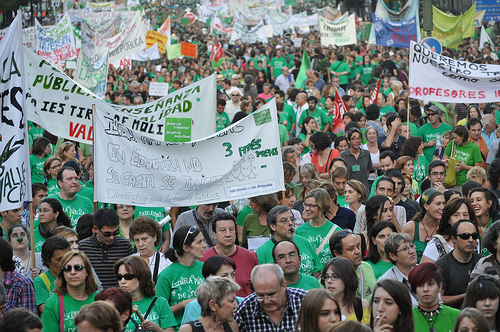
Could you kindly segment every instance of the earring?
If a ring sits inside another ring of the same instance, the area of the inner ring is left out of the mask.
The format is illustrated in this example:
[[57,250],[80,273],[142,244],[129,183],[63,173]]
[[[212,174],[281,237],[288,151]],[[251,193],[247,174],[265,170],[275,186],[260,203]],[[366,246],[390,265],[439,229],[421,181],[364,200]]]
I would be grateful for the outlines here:
[[216,314],[214,313],[213,317],[213,321],[216,322]]

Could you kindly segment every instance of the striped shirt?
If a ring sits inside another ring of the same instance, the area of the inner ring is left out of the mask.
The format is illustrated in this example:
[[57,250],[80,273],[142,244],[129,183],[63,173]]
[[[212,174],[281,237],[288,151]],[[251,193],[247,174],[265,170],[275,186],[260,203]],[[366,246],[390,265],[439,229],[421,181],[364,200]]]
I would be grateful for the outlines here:
[[256,298],[255,292],[248,296],[241,302],[235,315],[235,319],[239,326],[240,332],[265,332],[269,331],[278,332],[291,332],[295,330],[295,323],[299,313],[302,301],[307,292],[304,290],[296,288],[287,288],[286,290],[287,302],[286,307],[279,324],[275,324],[273,320],[263,311]]
[[[475,266],[470,276],[469,282],[471,282],[475,278],[480,275],[486,275],[498,280],[500,279],[500,277],[495,266],[494,267],[490,260],[491,255],[490,256],[484,257],[479,260]],[[496,260],[493,255],[493,261],[497,264]]]
[[93,235],[79,242],[79,249],[85,252],[101,282],[104,289],[112,287],[118,287],[118,283],[114,275],[113,269],[114,265],[119,259],[133,254],[134,250],[129,240],[116,236],[112,245],[108,246],[101,243],[97,240],[96,234]]

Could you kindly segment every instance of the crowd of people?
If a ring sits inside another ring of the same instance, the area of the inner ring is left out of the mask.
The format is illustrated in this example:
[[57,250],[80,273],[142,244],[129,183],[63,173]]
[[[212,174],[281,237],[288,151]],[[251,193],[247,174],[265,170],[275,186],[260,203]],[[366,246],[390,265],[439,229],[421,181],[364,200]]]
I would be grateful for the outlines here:
[[[350,46],[321,45],[317,30],[303,36],[300,49],[290,40],[271,38],[268,44],[237,42],[230,46],[227,37],[203,35],[203,24],[180,25],[184,6],[171,5],[172,42],[187,41],[198,44],[198,57],[169,60],[164,55],[159,66],[109,67],[106,99],[112,104],[139,105],[156,100],[148,94],[150,82],[167,82],[171,93],[215,73],[217,81],[216,130],[222,130],[259,109],[274,97],[277,105],[286,191],[223,202],[186,207],[145,207],[94,202],[93,149],[88,145],[54,136],[36,123],[29,123],[31,183],[35,216],[23,207],[0,212],[0,331],[91,331],[378,331],[500,331],[500,251],[498,244],[500,229],[500,175],[499,140],[500,103],[425,103],[408,97],[410,72],[408,50],[382,47],[361,42]],[[443,55],[463,61],[486,64],[499,64],[500,50],[486,44],[480,52],[478,40],[467,39],[455,50],[444,48]],[[342,123],[333,121],[335,94],[339,94],[349,109],[342,116]],[[166,10],[147,6],[146,15],[158,26],[164,22]],[[218,39],[225,49],[224,58],[210,62],[210,52]],[[303,50],[310,56],[310,66],[301,80],[299,75]],[[370,102],[380,77],[382,85],[374,103]],[[313,9],[300,4],[294,11]],[[30,222],[35,228],[30,241]]]

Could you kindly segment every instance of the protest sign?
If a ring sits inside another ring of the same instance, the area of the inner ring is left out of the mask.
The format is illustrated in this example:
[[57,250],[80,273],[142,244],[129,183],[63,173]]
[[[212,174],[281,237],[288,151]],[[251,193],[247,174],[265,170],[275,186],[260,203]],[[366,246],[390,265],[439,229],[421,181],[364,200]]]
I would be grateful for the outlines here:
[[174,44],[168,47],[167,48],[167,58],[168,60],[172,60],[177,58],[181,56],[181,45],[179,44]]
[[[23,32],[23,44],[27,47],[32,50],[35,50],[36,46],[36,31],[35,27],[30,27],[22,30]],[[2,37],[7,33],[8,29],[2,29],[4,30],[0,30],[0,40],[2,40]]]
[[297,27],[311,26],[315,26],[318,25],[319,19],[319,14],[315,13],[317,14],[309,15],[299,15],[297,14],[292,16],[293,25]]
[[185,42],[181,42],[181,55],[191,57],[196,58],[197,54],[197,46],[198,45]]
[[232,45],[238,39],[242,42],[255,43],[259,41],[263,43],[267,43],[267,39],[265,34],[264,25],[263,21],[260,21],[256,26],[249,30],[248,30],[239,22],[235,22],[233,31],[231,35],[230,42]]
[[28,139],[24,93],[25,91],[23,79],[24,74],[23,55],[23,48],[22,15],[19,10],[16,16],[0,43],[0,62],[2,66],[0,85],[0,94],[2,98],[2,105],[0,127],[0,150],[2,154],[0,162],[0,211],[4,211],[23,207],[23,201],[32,201],[30,178],[29,148]]
[[149,95],[154,96],[160,96],[162,97],[167,95],[168,93],[169,85],[168,83],[152,82],[151,81],[149,88]]
[[221,35],[222,34],[229,35],[231,34],[233,30],[233,26],[226,23],[218,16],[214,16],[211,20],[211,34],[217,34]]
[[94,53],[94,57],[90,59],[81,51],[78,57],[76,69],[74,75],[74,80],[93,92],[97,97],[103,98],[106,91],[108,68],[108,52],[106,48],[102,50]]
[[412,41],[410,48],[410,64],[411,72],[409,79],[409,97],[426,101],[434,101],[456,103],[479,103],[494,102],[500,100],[500,90],[497,83],[500,82],[500,65],[479,64],[452,59],[435,53],[423,46]]
[[98,110],[111,114],[124,124],[154,139],[179,141],[179,138],[169,134],[168,118],[177,118],[188,119],[192,125],[189,139],[181,137],[187,141],[199,139],[215,133],[216,115],[216,80],[214,75],[197,82],[150,103],[129,107],[109,104],[98,98],[90,91],[68,77],[49,63],[25,48],[24,50],[26,74],[25,79],[27,90],[26,94],[28,115],[28,120],[39,124],[53,134],[62,137],[84,143],[92,144],[92,104]]
[[146,51],[138,52],[136,53],[131,56],[131,66],[134,67],[143,65],[142,66],[146,67],[149,59],[150,65],[158,66],[161,62],[160,55],[158,48],[158,44],[157,46],[156,44],[151,47],[145,50]]
[[[149,139],[102,112],[95,114],[96,138],[94,148],[95,155],[94,172],[94,181],[103,184],[95,189],[96,199],[103,202],[144,206],[184,206],[213,203],[273,193],[284,190],[284,179],[275,100],[274,99],[259,110],[227,128],[211,136],[194,142],[178,143],[168,143]],[[178,121],[172,129],[181,133],[190,126],[190,122]]]
[[168,41],[168,37],[158,32],[148,30],[146,33],[146,46],[147,48],[151,48],[155,43],[156,45],[157,43],[159,52],[164,53],[165,53],[166,48],[166,44]]
[[36,51],[38,55],[51,62],[54,63],[64,62],[65,60],[78,58],[75,46],[75,41],[70,19],[68,13],[61,18],[61,19],[56,26],[49,30],[43,29],[38,20],[35,20],[37,44]]
[[456,48],[461,44],[464,38],[474,37],[475,8],[474,4],[470,9],[466,12],[458,16],[450,15],[433,6],[433,26],[432,37],[438,39],[444,47]]
[[377,45],[387,46],[401,48],[409,48],[411,40],[417,41],[416,19],[415,17],[407,21],[393,22],[383,19],[372,12],[371,15],[376,37]]
[[165,21],[160,28],[157,29],[158,32],[162,34],[168,38],[166,42],[166,46],[170,46],[171,44],[171,33],[170,20],[170,16],[168,16],[168,17]]
[[319,19],[320,24],[321,45],[324,46],[334,45],[341,46],[354,44],[358,43],[357,42],[355,16],[353,13],[347,20],[337,23],[333,23],[323,18]]

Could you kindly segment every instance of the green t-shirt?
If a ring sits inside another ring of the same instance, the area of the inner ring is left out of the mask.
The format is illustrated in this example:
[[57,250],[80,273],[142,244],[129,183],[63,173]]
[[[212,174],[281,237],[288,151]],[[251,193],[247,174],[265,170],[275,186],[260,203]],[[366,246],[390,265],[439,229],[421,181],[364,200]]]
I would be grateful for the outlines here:
[[[201,262],[196,260],[193,266],[187,266],[183,265],[178,262],[175,262],[170,265],[161,272],[158,277],[157,287],[157,295],[165,298],[169,303],[171,307],[187,299],[196,298],[195,290],[204,280],[202,273],[203,262]],[[178,329],[182,319],[183,311],[182,311],[175,315],[176,323],[176,329]]]
[[229,126],[231,122],[227,113],[223,111],[222,113],[218,113],[217,111],[216,118],[217,126],[216,131],[219,131],[224,129],[228,126]]
[[33,141],[37,138],[42,137],[44,132],[44,128],[40,127],[32,126],[30,130],[29,131],[28,135],[32,138],[32,142]]
[[[319,227],[315,227],[311,225],[309,221],[303,224],[296,228],[296,234],[301,236],[307,240],[311,244],[312,248],[316,251],[330,231],[332,227],[335,228],[334,232],[340,231],[342,229],[331,222],[327,220],[323,226]],[[329,246],[328,241],[318,255],[320,263],[324,266],[328,260],[333,258]]]
[[280,148],[284,146],[284,143],[288,141],[289,139],[289,133],[286,127],[280,124],[278,124],[279,133],[280,143],[281,147]]
[[284,121],[286,121],[287,122],[285,126],[288,132],[291,132],[291,130],[293,123],[292,119],[290,117],[289,113],[285,112],[280,112],[282,113],[278,113],[279,119],[279,124],[282,124],[282,126]]
[[[310,144],[308,147],[305,147],[304,145],[303,152],[302,150],[301,156],[303,156],[310,152],[311,150]],[[300,133],[298,137],[299,138],[303,141],[304,143],[307,138],[307,134],[301,133]],[[312,131],[310,135],[315,134]]]
[[[158,297],[156,300],[147,317],[144,318],[151,321],[159,326],[160,328],[165,329],[171,327],[175,327],[177,323],[167,300],[162,297]],[[134,306],[137,305],[140,313],[144,316],[148,310],[154,298],[145,298],[140,301],[133,301],[132,305]],[[134,321],[138,324],[140,324],[140,320],[135,312],[131,316],[131,318],[125,328],[125,332],[136,332],[136,327]]]
[[75,229],[79,218],[83,215],[87,213],[94,213],[94,208],[93,204],[89,199],[78,194],[76,196],[73,200],[65,200],[61,198],[58,194],[48,196],[48,197],[56,199],[61,203],[63,210],[68,216],[71,220],[73,229]]
[[[479,147],[475,144],[469,141],[466,142],[466,144],[458,146],[452,141],[448,145],[445,150],[445,155],[452,157],[452,148],[454,144],[456,147],[456,149],[454,157],[461,162],[466,165],[471,166],[482,161],[481,153]],[[463,169],[456,173],[456,185],[460,186],[467,182],[467,170]]]
[[339,206],[343,207],[348,208],[349,205],[348,204],[345,199],[345,195],[337,195],[337,202],[339,205]]
[[[292,106],[286,103],[285,104],[283,110],[286,114],[287,113],[291,121],[291,124],[296,123],[296,113]],[[499,124],[500,122],[500,121],[498,122]]]
[[380,114],[379,119],[380,121],[380,116],[387,114],[387,113],[393,111],[391,112],[395,112],[395,111],[394,107],[390,106],[391,105],[387,105],[382,108],[380,108]]
[[49,157],[50,156],[46,156],[40,159],[38,156],[31,154],[29,157],[30,161],[31,177],[31,183],[44,183],[44,174],[43,167],[45,162]]
[[299,119],[298,124],[298,125],[302,127],[303,121],[307,116],[311,116],[315,119],[318,124],[321,131],[323,131],[326,125],[329,121],[327,113],[326,113],[320,108],[316,108],[314,112],[310,111],[312,110],[307,109],[303,111]]
[[393,267],[393,264],[390,262],[386,262],[382,260],[380,260],[376,263],[370,262],[372,261],[367,260],[366,262],[372,267],[375,277],[377,280],[391,268]]
[[270,231],[267,225],[261,225],[259,221],[259,214],[255,213],[250,213],[245,219],[243,225],[243,230],[241,242],[243,247],[248,248],[248,242],[247,238],[250,236],[270,236]]
[[[417,136],[418,131],[418,127],[413,123],[411,121],[409,125],[410,131],[410,136]],[[402,123],[405,124],[407,124],[407,122]]]
[[[337,73],[346,71],[350,73],[350,69],[346,62],[340,61],[336,61],[330,66],[329,71],[334,71]],[[339,78],[340,85],[344,85],[348,83],[349,74],[344,74],[346,75],[340,75]]]
[[47,195],[50,196],[58,194],[60,191],[60,189],[57,183],[57,179],[52,179],[54,178],[50,177],[47,182],[48,191]]
[[414,173],[412,177],[414,179],[418,182],[420,183],[427,177],[428,173],[428,166],[429,162],[428,162],[426,157],[422,155],[417,155],[417,158],[415,158],[414,163]]
[[362,66],[364,65],[359,66],[361,75],[360,74],[360,79],[362,83],[362,84],[367,86],[369,85],[369,81],[372,77],[372,73],[374,68],[374,64],[370,64],[366,66]]
[[251,207],[247,205],[240,210],[237,215],[237,225],[239,226],[243,226],[245,218],[250,214],[254,212],[253,211]]
[[279,57],[276,57],[272,58],[270,65],[273,69],[273,74],[274,78],[276,78],[280,75],[282,74],[282,68],[283,66],[287,66],[286,60],[282,57],[278,58]]
[[[440,139],[443,133],[449,130],[454,129],[450,125],[442,122],[438,128],[433,128],[429,122],[418,129],[417,136],[421,137],[424,144],[434,139],[438,138]],[[431,162],[433,158],[432,156],[436,146],[432,146],[424,148],[423,152],[429,163]]]
[[[166,212],[164,207],[146,207],[136,206],[135,209],[134,214],[134,218],[136,218],[140,216],[145,216],[149,217],[158,222],[162,220],[162,219],[166,217]],[[162,228],[162,232],[168,231],[171,227],[170,223],[165,223],[165,224]]]
[[[33,282],[35,291],[36,301],[37,306],[46,303],[47,299],[53,294],[54,285],[56,278],[51,272],[52,271],[48,270],[35,278]],[[48,281],[49,285],[48,289],[46,283],[44,280],[45,276]]]
[[78,194],[89,199],[92,203],[94,200],[94,190],[91,188],[85,186],[81,186],[81,188],[78,192]]
[[297,288],[305,290],[309,290],[317,288],[321,288],[321,286],[318,280],[312,276],[301,273],[299,273],[299,280],[295,283],[291,284],[287,284],[287,287],[290,287]]
[[362,270],[364,277],[365,282],[364,283],[361,277],[360,268],[356,268],[356,274],[360,280],[358,288],[356,295],[357,297],[361,297],[361,293],[363,283],[365,287],[364,298],[368,301],[370,301],[373,291],[374,286],[377,280],[375,277],[374,272],[371,266],[366,261],[362,261],[360,266]]
[[[294,235],[293,242],[298,246],[302,260],[300,271],[302,273],[310,275],[316,272],[321,271],[323,267],[311,244],[306,239],[299,235]],[[273,263],[272,250],[275,244],[275,238],[269,240],[259,247],[257,251],[257,256],[260,264]]]
[[416,331],[428,331],[432,325],[435,331],[444,332],[450,332],[454,330],[454,326],[457,318],[460,312],[460,310],[446,306],[447,305],[441,305],[441,309],[438,314],[433,316],[434,317],[426,316],[420,312],[418,307],[412,308],[415,330]]
[[[40,234],[39,229],[40,228],[36,228],[34,231],[34,235],[35,251],[37,253],[41,253],[43,244],[45,243],[46,239]],[[38,223],[39,225],[39,220]]]
[[[94,302],[97,292],[93,292],[86,300],[80,301],[73,298],[67,293],[63,295],[64,303],[64,322],[65,332],[76,332],[77,329],[74,323],[74,318],[83,306]],[[43,330],[46,331],[60,331],[59,326],[60,326],[59,311],[59,298],[57,294],[53,294],[47,299],[42,316]]]

